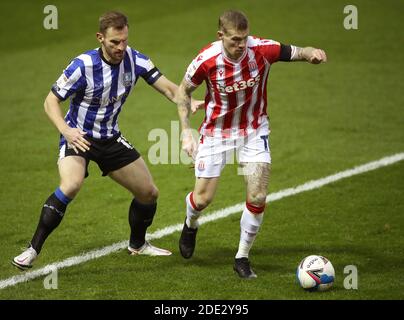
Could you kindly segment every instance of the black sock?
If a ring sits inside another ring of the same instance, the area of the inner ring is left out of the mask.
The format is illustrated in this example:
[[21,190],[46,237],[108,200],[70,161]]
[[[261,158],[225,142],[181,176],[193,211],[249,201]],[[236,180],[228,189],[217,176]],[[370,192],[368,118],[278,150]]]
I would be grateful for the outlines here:
[[61,201],[56,197],[55,193],[54,192],[46,201],[42,209],[41,215],[39,221],[36,231],[31,241],[31,245],[36,251],[39,254],[43,245],[45,241],[49,235],[60,223],[64,215],[67,205]]
[[151,204],[144,204],[140,203],[135,199],[133,199],[129,211],[129,223],[131,228],[130,241],[130,246],[136,249],[141,247],[145,242],[145,237],[147,228],[151,225],[157,208],[157,203]]

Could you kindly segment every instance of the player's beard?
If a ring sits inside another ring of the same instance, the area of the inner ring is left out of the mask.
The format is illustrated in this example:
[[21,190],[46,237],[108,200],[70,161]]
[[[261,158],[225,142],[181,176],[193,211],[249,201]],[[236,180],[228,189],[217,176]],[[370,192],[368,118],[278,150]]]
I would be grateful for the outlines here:
[[120,52],[115,52],[114,55],[115,60],[117,60],[122,61],[122,60],[124,56],[125,51],[118,51]]
[[[111,61],[109,62],[116,64],[121,62],[124,56],[125,52],[126,51],[119,51],[112,49],[108,48],[104,46],[104,48],[105,52]],[[117,53],[120,52],[121,54]]]

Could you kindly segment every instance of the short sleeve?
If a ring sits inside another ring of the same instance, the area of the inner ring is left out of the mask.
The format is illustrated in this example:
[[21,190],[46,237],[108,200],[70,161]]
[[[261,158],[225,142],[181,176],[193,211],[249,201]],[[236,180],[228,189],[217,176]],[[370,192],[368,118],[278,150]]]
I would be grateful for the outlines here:
[[278,41],[263,39],[259,39],[258,49],[271,64],[276,62],[279,61],[281,52],[281,43],[277,42]]
[[204,80],[206,78],[206,74],[204,66],[204,64],[202,61],[202,55],[198,55],[191,63],[188,67],[184,77],[186,81],[190,84],[195,87],[199,86]]
[[87,84],[86,81],[84,69],[84,64],[82,60],[76,58],[70,63],[57,80],[53,85],[51,89],[54,94],[61,100],[64,101],[70,96],[76,93],[76,92],[84,90]]
[[150,85],[151,85],[159,79],[162,75],[162,74],[159,70],[153,63],[148,56],[145,55],[135,50],[131,50],[134,57],[135,65],[135,72],[136,78],[141,77]]

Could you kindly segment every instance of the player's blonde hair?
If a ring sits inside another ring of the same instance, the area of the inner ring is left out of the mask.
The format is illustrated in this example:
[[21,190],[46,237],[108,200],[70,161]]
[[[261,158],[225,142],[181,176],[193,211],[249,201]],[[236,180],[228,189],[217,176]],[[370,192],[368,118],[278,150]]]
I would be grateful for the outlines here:
[[248,20],[245,14],[239,11],[235,10],[228,10],[223,13],[219,18],[219,30],[225,32],[223,33],[227,33],[227,30],[233,28],[238,31],[243,31],[247,29],[248,29]]
[[119,12],[115,11],[111,11],[104,13],[99,19],[99,32],[103,34],[105,34],[106,30],[110,27],[120,30],[127,26],[129,27],[128,21],[127,17],[123,14]]

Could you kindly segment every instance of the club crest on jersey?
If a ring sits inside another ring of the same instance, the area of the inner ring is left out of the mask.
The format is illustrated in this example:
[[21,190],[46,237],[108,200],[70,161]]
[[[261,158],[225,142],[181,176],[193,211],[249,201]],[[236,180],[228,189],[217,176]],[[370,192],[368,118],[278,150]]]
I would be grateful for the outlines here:
[[132,80],[132,74],[131,72],[127,72],[123,74],[123,85],[126,87],[131,86]]
[[258,65],[257,65],[256,61],[250,61],[249,60],[248,65],[250,72],[255,71],[258,69]]
[[97,90],[103,89],[103,87],[104,87],[102,82],[98,82],[94,84],[94,89]]

